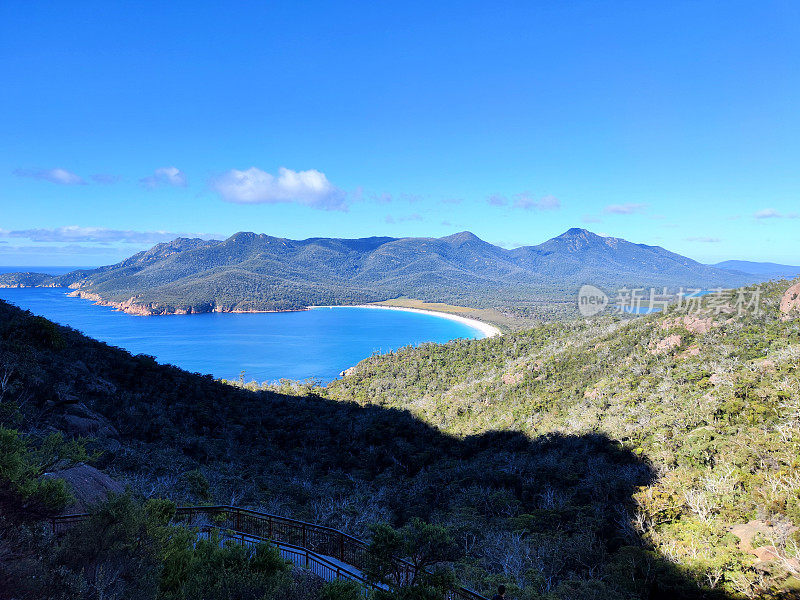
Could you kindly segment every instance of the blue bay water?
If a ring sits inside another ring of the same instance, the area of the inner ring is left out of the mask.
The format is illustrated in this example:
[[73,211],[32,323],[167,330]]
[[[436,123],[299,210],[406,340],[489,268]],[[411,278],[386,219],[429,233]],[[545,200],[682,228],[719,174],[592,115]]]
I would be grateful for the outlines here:
[[130,315],[80,299],[68,297],[63,288],[0,288],[0,298],[56,322],[73,327],[89,336],[130,351],[154,356],[159,362],[173,364],[192,372],[209,373],[219,378],[237,379],[243,369],[247,381],[272,381],[284,378],[299,380],[311,378],[327,382],[337,377],[340,372],[373,354],[427,342],[443,343],[458,338],[483,338],[479,331],[462,323],[427,314],[353,307],[321,308],[296,312],[239,314],[220,313],[142,317]]

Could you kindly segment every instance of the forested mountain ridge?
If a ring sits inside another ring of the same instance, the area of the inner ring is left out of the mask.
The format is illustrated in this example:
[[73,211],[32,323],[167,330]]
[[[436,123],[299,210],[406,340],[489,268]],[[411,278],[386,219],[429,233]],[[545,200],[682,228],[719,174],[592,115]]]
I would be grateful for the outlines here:
[[[800,285],[774,281],[760,290],[758,312],[738,312],[736,299],[756,293],[751,289],[716,298],[705,313],[683,314],[675,306],[664,314],[623,321],[611,318],[548,324],[498,338],[426,345],[368,359],[326,389],[286,381],[278,388],[248,384],[228,385],[113,348],[0,301],[0,556],[0,583],[35,597],[90,597],[105,569],[114,568],[122,585],[119,598],[160,598],[158,576],[165,557],[147,555],[147,543],[111,546],[105,529],[89,530],[57,544],[35,525],[49,509],[43,502],[64,499],[57,489],[40,487],[42,467],[61,446],[50,437],[59,431],[65,441],[89,435],[88,451],[99,450],[94,465],[130,487],[134,499],[166,498],[179,503],[232,503],[322,523],[368,538],[371,524],[382,520],[400,526],[416,517],[445,526],[454,544],[447,563],[462,583],[488,595],[501,582],[520,600],[791,597],[797,587],[800,504],[800,405]],[[115,535],[133,535],[127,514],[114,503],[103,516]]]
[[796,266],[767,262],[757,262],[738,260],[730,260],[710,265],[714,267],[735,271],[742,273],[749,273],[759,275],[766,278],[782,279],[787,278],[791,279],[800,275],[800,266]]
[[475,307],[510,306],[533,301],[573,299],[578,288],[587,282],[602,287],[734,287],[752,282],[759,277],[711,267],[659,248],[596,235],[584,229],[572,229],[542,244],[509,250],[487,243],[468,231],[441,238],[393,238],[379,237],[356,239],[315,238],[294,240],[242,232],[223,240],[178,239],[139,253],[115,265],[48,278],[26,274],[0,274],[0,286],[46,285],[76,288],[76,294],[109,303],[127,311],[140,314],[301,309],[311,305],[357,304],[403,297]]

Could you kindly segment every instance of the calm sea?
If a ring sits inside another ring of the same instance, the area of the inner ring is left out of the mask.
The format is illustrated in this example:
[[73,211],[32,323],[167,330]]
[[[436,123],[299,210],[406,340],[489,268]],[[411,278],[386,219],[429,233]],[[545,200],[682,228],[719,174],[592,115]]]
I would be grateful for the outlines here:
[[0,289],[0,298],[59,323],[73,327],[92,337],[136,353],[152,355],[162,363],[170,363],[190,371],[213,375],[218,378],[237,379],[243,370],[246,380],[273,381],[283,378],[298,380],[311,378],[326,382],[337,377],[340,372],[371,355],[425,342],[445,342],[458,338],[481,338],[482,334],[469,326],[439,317],[420,313],[347,307],[283,313],[177,315],[146,317],[131,316],[108,307],[95,306],[89,301],[66,296],[67,289],[53,288]]

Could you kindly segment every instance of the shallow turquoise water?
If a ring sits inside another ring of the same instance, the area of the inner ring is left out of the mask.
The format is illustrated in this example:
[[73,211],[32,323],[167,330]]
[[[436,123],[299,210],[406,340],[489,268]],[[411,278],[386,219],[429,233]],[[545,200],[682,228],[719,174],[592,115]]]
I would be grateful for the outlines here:
[[168,316],[138,317],[95,305],[89,301],[65,296],[68,290],[57,288],[24,288],[20,289],[0,289],[0,298],[59,323],[73,327],[92,337],[135,353],[143,353],[193,372],[208,373],[220,378],[236,379],[244,369],[246,380],[269,381],[285,378],[300,380],[312,378],[326,382],[337,377],[340,372],[376,352],[387,352],[404,346],[430,342],[442,343],[458,338],[481,338],[483,334],[467,325],[431,315],[398,311],[345,307],[281,313],[172,315]]

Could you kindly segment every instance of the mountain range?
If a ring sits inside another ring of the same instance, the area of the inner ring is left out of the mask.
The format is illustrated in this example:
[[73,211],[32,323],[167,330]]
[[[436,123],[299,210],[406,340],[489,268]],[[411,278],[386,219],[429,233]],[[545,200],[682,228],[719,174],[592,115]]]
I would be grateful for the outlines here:
[[723,262],[717,263],[711,266],[724,269],[756,275],[768,279],[791,279],[800,276],[800,266],[795,266],[766,262],[755,262],[739,260],[729,260]]
[[225,240],[178,239],[157,245],[116,264],[57,276],[35,273],[0,274],[0,287],[23,286],[72,287],[76,294],[137,314],[294,310],[313,305],[355,304],[404,297],[476,307],[512,305],[531,301],[572,299],[580,286],[587,283],[611,290],[617,287],[698,288],[735,287],[770,277],[731,269],[728,264],[706,265],[656,246],[637,244],[618,238],[600,236],[584,229],[574,228],[539,245],[507,249],[490,244],[467,231],[440,238],[405,238],[373,237],[356,239],[316,238],[294,240],[241,231]]

